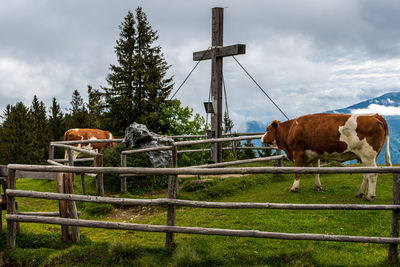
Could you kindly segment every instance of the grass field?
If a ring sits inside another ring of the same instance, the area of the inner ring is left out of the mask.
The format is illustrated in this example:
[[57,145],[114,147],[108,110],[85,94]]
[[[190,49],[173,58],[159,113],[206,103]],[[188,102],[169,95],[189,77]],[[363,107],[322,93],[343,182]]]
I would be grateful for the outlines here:
[[[6,227],[5,214],[3,210],[3,230],[1,245],[3,262],[12,266],[387,266],[388,246],[376,244],[304,241],[290,241],[266,239],[176,234],[177,246],[173,249],[164,248],[165,234],[89,228],[81,228],[82,241],[78,244],[61,242],[60,227],[54,225],[32,224],[21,224],[21,234],[17,236],[17,249],[5,249],[5,233]],[[283,210],[234,210],[212,209],[178,208],[176,218],[176,225],[279,232],[389,237],[391,211],[305,211]],[[355,198],[363,176],[356,174],[346,175],[320,175],[324,190],[317,192],[313,190],[313,175],[302,175],[299,193],[290,193],[289,189],[293,181],[293,175],[253,175],[231,178],[216,178],[204,188],[191,188],[186,180],[180,180],[181,188],[179,198],[186,199],[231,202],[316,203],[341,203],[370,204],[364,199]],[[78,210],[82,211],[81,219],[103,220],[165,225],[166,221],[166,209],[155,207],[115,207],[103,204],[77,203]],[[392,174],[379,175],[375,199],[371,204],[392,204]],[[46,200],[18,198],[19,211],[58,211],[58,202]],[[18,179],[16,189],[56,192],[56,186],[54,181]],[[157,198],[165,197],[167,193],[159,192],[153,195],[137,196],[127,194],[123,197]],[[94,183],[89,183],[89,193],[94,194]],[[74,192],[81,193],[78,182]]]

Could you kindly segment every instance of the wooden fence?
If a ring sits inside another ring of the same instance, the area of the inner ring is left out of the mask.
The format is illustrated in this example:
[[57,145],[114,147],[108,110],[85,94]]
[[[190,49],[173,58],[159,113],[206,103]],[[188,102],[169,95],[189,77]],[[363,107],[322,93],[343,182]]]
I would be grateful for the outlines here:
[[[178,150],[178,147],[188,146],[192,145],[201,144],[217,143],[228,142],[233,142],[235,145],[237,141],[248,140],[260,139],[262,135],[253,135],[240,133],[245,136],[233,137],[229,137],[209,139],[200,140],[182,141],[174,142],[169,146],[165,146],[149,148],[129,150],[126,150],[121,153],[121,166],[126,168],[127,164],[127,156],[137,153],[142,153],[154,151],[160,151],[171,150],[173,157],[171,165],[176,168],[178,167],[177,154],[181,152],[199,152],[203,151],[202,149],[192,150]],[[213,168],[217,168],[253,162],[265,161],[278,160],[278,166],[282,166],[282,159],[286,157],[283,155],[281,155],[281,152],[278,148],[276,155],[277,156],[254,158],[256,159],[241,160],[219,163],[201,165],[195,166],[190,166],[193,168],[203,168],[208,167]],[[134,174],[121,174],[121,192],[123,193],[127,191],[127,177],[132,176],[137,176]],[[260,148],[253,148],[256,149],[273,149],[269,147],[262,147]],[[249,147],[245,147],[249,149],[254,149]],[[236,150],[232,153],[236,154]],[[235,148],[236,147],[234,144],[233,148]]]
[[[109,143],[113,142],[117,143],[121,143],[124,139],[98,139],[96,140],[85,140],[61,141],[51,142],[49,148],[49,158],[47,162],[50,164],[59,166],[63,163],[68,163],[69,166],[74,166],[74,162],[92,161],[95,167],[103,167],[103,159],[100,153],[73,146],[79,144],[102,143]],[[234,133],[232,134],[224,134],[225,138],[184,141],[173,142],[173,146],[167,146],[143,149],[127,150],[122,152],[121,157],[121,166],[126,166],[126,157],[130,154],[164,150],[171,150],[174,154],[176,149],[177,153],[188,153],[208,151],[209,149],[182,150],[177,151],[177,147],[187,146],[191,145],[226,142],[233,142],[233,146],[224,149],[232,149],[233,155],[237,155],[237,149],[255,149],[259,150],[272,149],[268,147],[236,147],[236,141],[260,139],[263,133]],[[283,156],[269,158],[265,157],[259,158],[248,161],[235,161],[224,165],[220,163],[214,166],[215,167],[229,166],[256,161],[278,160],[278,165],[281,166],[281,159],[285,157]],[[25,177],[36,178],[44,177],[46,179],[56,179],[55,174],[43,172],[43,173],[28,172],[22,173],[20,171],[16,173],[17,177],[23,177],[20,175],[25,175]],[[96,174],[86,173],[86,175],[96,178],[96,183],[97,195],[102,196],[104,195],[104,190],[103,175],[100,173]],[[68,159],[54,159],[55,147],[63,148],[69,156]],[[206,138],[206,135],[183,135],[179,136],[169,136],[173,139],[199,139]],[[121,175],[121,192],[127,192],[127,175]],[[72,155],[72,151],[75,151],[91,157],[89,158],[73,159]],[[85,195],[85,173],[80,173],[83,193]],[[277,150],[277,155],[280,155],[280,150]],[[173,166],[178,167],[177,163]],[[206,166],[201,165],[200,167]]]
[[[122,167],[96,167],[52,166],[44,166],[8,164],[9,171],[7,195],[7,245],[15,248],[16,233],[15,226],[17,222],[24,222],[54,224],[78,227],[90,227],[155,232],[166,232],[166,246],[172,246],[174,242],[174,233],[184,233],[208,235],[216,235],[293,240],[303,240],[349,242],[389,244],[388,258],[393,263],[397,263],[398,259],[399,230],[400,208],[400,167],[342,167],[338,168],[290,167],[265,167],[216,169],[210,168],[169,168],[165,169]],[[181,200],[177,200],[178,174],[212,175],[223,174],[253,174],[256,173],[306,173],[310,174],[321,173],[326,174],[331,173],[393,173],[393,205],[365,205],[343,204],[292,204],[270,203],[240,203],[236,202],[228,203]],[[376,237],[295,233],[265,232],[254,230],[237,230],[193,227],[175,226],[175,214],[177,206],[183,206],[203,208],[215,208],[236,209],[240,208],[259,209],[285,209],[308,210],[392,210],[390,237]],[[29,171],[39,171],[73,173],[110,173],[148,175],[170,175],[168,190],[168,199],[131,199],[87,196],[81,195],[51,193],[15,190],[15,174],[16,170]],[[85,220],[66,218],[56,218],[16,214],[15,197],[25,197],[72,201],[82,201],[123,205],[154,205],[167,207],[167,225],[153,225]]]

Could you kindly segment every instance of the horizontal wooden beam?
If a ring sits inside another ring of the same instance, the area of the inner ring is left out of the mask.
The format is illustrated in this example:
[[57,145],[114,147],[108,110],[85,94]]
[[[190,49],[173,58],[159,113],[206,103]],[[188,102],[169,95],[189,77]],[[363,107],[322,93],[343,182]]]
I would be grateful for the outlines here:
[[214,50],[215,52],[215,56],[218,57],[224,57],[242,54],[245,54],[246,50],[246,46],[243,44],[237,44],[235,45],[228,46],[222,47],[218,47],[211,49],[195,52],[193,54],[193,60],[196,61],[211,59],[213,55]]
[[91,139],[89,140],[81,140],[63,141],[54,141],[50,143],[50,145],[61,144],[65,144],[69,145],[74,144],[80,144],[97,143],[120,143],[124,140],[122,139]]
[[266,238],[273,239],[296,240],[332,241],[343,242],[379,243],[380,244],[400,244],[400,238],[376,237],[355,236],[333,235],[318,234],[298,233],[290,233],[268,232],[253,230],[241,230],[225,229],[211,228],[191,227],[175,226],[153,225],[129,223],[104,221],[84,220],[78,219],[56,218],[36,216],[29,216],[6,214],[6,220],[14,222],[39,223],[74,226],[100,228],[138,231],[151,232],[181,233],[192,234],[211,235],[230,236],[243,237]]
[[244,174],[254,174],[271,173],[292,174],[296,173],[303,174],[321,174],[372,173],[400,173],[400,167],[327,167],[323,168],[317,167],[253,167],[231,168],[221,169],[223,168],[195,168],[191,167],[185,168],[154,168],[132,167],[92,167],[70,166],[33,165],[13,164],[9,164],[7,169],[30,171],[62,172],[69,173],[106,173],[129,174],[152,175],[175,175],[186,174],[199,175]]
[[243,160],[239,160],[226,162],[210,164],[199,165],[195,166],[191,166],[190,168],[218,168],[222,167],[231,166],[248,163],[259,162],[269,161],[282,159],[287,157],[285,156],[287,155],[278,155],[276,156],[262,157],[250,159]]
[[67,194],[59,193],[42,192],[22,190],[7,189],[7,195],[14,197],[24,197],[57,200],[65,200],[78,201],[119,205],[131,205],[150,206],[165,206],[172,205],[186,207],[208,208],[227,209],[278,209],[301,210],[400,210],[400,205],[387,205],[375,204],[377,205],[365,204],[302,204],[280,203],[262,203],[240,202],[214,202],[198,201],[175,199],[162,198],[156,199],[138,199],[124,198],[102,197],[86,195]]

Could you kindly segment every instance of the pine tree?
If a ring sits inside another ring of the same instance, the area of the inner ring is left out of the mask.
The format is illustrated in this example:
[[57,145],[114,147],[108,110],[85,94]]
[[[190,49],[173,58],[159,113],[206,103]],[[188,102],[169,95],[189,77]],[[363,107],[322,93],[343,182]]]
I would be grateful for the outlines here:
[[89,126],[89,115],[84,103],[83,99],[80,94],[78,90],[74,90],[70,104],[72,108],[68,109],[69,113],[66,117],[66,124],[67,128],[88,128]]
[[101,121],[101,117],[104,105],[102,101],[102,96],[98,89],[93,89],[92,86],[88,85],[88,103],[89,123],[89,127],[92,128],[102,128],[100,127]]
[[52,105],[50,109],[49,110],[50,113],[49,118],[49,130],[51,134],[51,140],[54,141],[62,140],[63,136],[63,134],[66,130],[64,124],[63,118],[63,114],[59,105],[57,102],[55,97],[53,97],[52,101]]
[[45,162],[48,157],[48,151],[49,143],[51,139],[50,130],[49,132],[48,122],[46,114],[46,110],[45,106],[43,102],[38,100],[37,96],[35,95],[32,102],[32,105],[29,112],[29,116],[31,127],[31,141],[29,147],[28,145],[30,155],[29,158],[31,162],[37,164]]
[[[156,31],[153,31],[147,20],[147,17],[140,6],[136,10],[136,17],[130,10],[120,26],[120,36],[115,47],[115,51],[117,56],[118,65],[110,65],[110,69],[111,73],[107,75],[106,80],[109,86],[104,88],[105,101],[108,112],[106,112],[105,123],[110,130],[117,134],[123,134],[125,128],[129,125],[134,122],[142,123],[148,125],[157,118],[160,111],[160,107],[165,101],[172,89],[172,78],[165,78],[169,66],[166,62],[161,51],[161,47],[153,44],[158,38]],[[156,122],[151,128],[154,132],[158,127]]]
[[15,106],[8,106],[7,111],[7,117],[5,118],[1,128],[0,139],[0,160],[1,164],[16,163],[31,163],[30,156],[30,149],[29,149],[32,138],[32,126],[31,121],[29,118],[29,110],[22,102],[18,102]]

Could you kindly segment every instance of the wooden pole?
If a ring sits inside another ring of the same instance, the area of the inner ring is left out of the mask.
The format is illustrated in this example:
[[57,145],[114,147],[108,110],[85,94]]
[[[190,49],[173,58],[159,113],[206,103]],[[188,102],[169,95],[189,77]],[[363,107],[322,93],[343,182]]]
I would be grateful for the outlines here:
[[130,230],[136,231],[155,232],[180,233],[190,234],[211,235],[231,236],[242,237],[267,238],[272,239],[295,240],[331,241],[338,242],[352,242],[367,243],[390,244],[396,244],[400,243],[400,238],[380,237],[350,236],[340,235],[313,234],[303,233],[292,233],[266,232],[255,230],[244,230],[224,229],[212,228],[190,227],[175,226],[153,225],[116,222],[104,221],[80,220],[61,218],[45,217],[41,216],[11,215],[7,214],[7,220],[14,221],[53,224],[60,224],[87,227],[111,229]]
[[[100,196],[104,196],[104,189],[103,176],[103,172],[102,174],[101,172],[97,174],[96,185],[97,191],[97,195]],[[103,167],[103,156],[100,154],[99,153],[96,157],[95,163],[95,167]]]
[[[125,193],[127,190],[127,178],[125,177],[121,177],[121,193]],[[121,167],[125,167],[127,166],[126,163],[127,155],[125,154],[121,154]]]
[[[176,175],[170,175],[169,177],[168,190],[168,199],[175,199],[177,198],[178,190],[178,176]],[[176,209],[176,205],[168,205],[167,212],[167,226],[175,226]],[[174,238],[174,233],[172,232],[167,232],[166,237],[166,247],[172,247],[175,245]],[[172,167],[175,168],[177,167],[177,148],[174,146],[172,150]]]
[[81,181],[82,188],[82,192],[85,196],[86,193],[85,182],[85,173],[80,173]]
[[[212,102],[216,101],[217,107],[216,113],[211,115],[211,128],[215,133],[215,138],[222,138],[222,86],[223,64],[223,57],[217,57],[216,49],[223,46],[223,8],[213,8],[212,11],[212,74],[211,82],[212,98]],[[218,163],[222,162],[222,143],[215,143],[211,145],[211,159],[214,163]]]
[[[66,176],[65,183],[65,193],[70,194],[74,194],[73,183],[73,173],[68,173],[64,175]],[[78,217],[76,205],[75,201],[68,200],[67,203],[69,213],[68,214],[70,218],[74,219],[78,219]],[[80,231],[79,227],[75,226],[71,226],[71,237],[72,241],[76,243],[80,241]]]
[[[400,211],[398,210],[393,210],[392,213],[391,221],[390,236],[396,238],[400,237],[399,236],[399,229]],[[393,205],[399,205],[400,203],[400,173],[394,173],[393,176]],[[389,244],[388,260],[393,264],[398,264],[398,245],[396,244],[391,244],[390,246]]]
[[[11,221],[7,220],[7,246],[13,249],[16,245],[16,223]],[[16,213],[16,206],[15,197],[9,196],[7,194],[7,214],[15,215]],[[16,171],[11,169],[8,169],[8,188],[11,189],[16,189]]]
[[[282,158],[279,158],[277,161],[277,165],[278,167],[282,167]],[[282,155],[282,151],[279,149],[277,149],[276,152],[276,156],[278,156]]]
[[[56,177],[57,181],[57,189],[58,193],[65,193],[64,180],[64,173],[59,172]],[[65,218],[69,217],[68,216],[67,203],[65,200],[60,200],[59,203],[59,209],[60,217]],[[62,225],[61,228],[62,240],[64,241],[68,241],[70,236],[68,226],[66,226]]]

